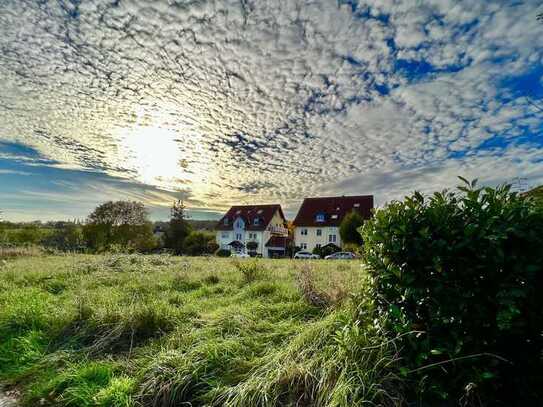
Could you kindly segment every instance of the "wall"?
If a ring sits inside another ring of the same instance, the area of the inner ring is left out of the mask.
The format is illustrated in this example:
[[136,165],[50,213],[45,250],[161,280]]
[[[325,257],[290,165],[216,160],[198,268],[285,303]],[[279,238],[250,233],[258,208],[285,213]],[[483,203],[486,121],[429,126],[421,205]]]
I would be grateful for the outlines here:
[[[303,249],[312,252],[318,243],[323,246],[331,242],[329,240],[329,235],[336,235],[336,242],[332,242],[337,246],[341,247],[341,239],[339,233],[339,227],[296,227],[294,232],[295,246],[300,247],[302,243],[307,243],[307,249]],[[308,233],[307,236],[301,234],[302,229],[307,229]],[[317,231],[319,228],[322,232],[322,236],[317,236]]]

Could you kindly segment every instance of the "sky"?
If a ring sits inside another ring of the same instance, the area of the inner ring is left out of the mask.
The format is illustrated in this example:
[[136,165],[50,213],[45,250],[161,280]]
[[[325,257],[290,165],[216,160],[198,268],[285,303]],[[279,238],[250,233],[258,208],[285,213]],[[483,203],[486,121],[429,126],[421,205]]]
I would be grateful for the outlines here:
[[520,187],[543,185],[543,23],[535,17],[543,11],[540,1],[264,0],[212,1],[199,0],[0,0],[0,209],[5,220],[56,220],[84,218],[98,203],[125,198],[145,202],[154,219],[166,219],[173,199],[183,199],[195,219],[214,218],[232,204],[280,203],[291,217],[305,197],[362,194],[373,194],[379,206],[417,190],[427,193],[458,185],[458,175],[490,185],[516,181]]

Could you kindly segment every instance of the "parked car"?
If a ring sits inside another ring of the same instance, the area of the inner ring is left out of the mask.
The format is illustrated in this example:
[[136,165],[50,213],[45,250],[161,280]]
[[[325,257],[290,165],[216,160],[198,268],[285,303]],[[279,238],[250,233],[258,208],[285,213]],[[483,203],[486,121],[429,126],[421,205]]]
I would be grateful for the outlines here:
[[230,257],[239,258],[250,258],[251,256],[249,254],[243,253],[232,253]]
[[320,256],[307,251],[299,251],[294,255],[294,259],[320,259]]
[[356,257],[356,255],[354,253],[350,252],[337,252],[335,253],[334,253],[325,257],[325,259],[329,260],[346,259],[355,259]]

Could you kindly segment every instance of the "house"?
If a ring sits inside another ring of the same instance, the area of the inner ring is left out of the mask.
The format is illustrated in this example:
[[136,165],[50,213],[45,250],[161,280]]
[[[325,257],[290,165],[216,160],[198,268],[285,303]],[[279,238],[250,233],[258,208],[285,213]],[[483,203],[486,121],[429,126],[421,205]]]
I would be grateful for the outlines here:
[[356,211],[365,219],[369,219],[372,214],[374,200],[372,195],[365,195],[361,196],[351,196],[331,197],[305,198],[293,223],[295,228],[294,235],[294,244],[303,250],[312,251],[316,248],[331,244],[341,247],[342,245],[341,238],[339,232],[339,227],[345,215],[352,211]]
[[280,205],[276,204],[270,205],[254,205],[232,206],[220,220],[217,225],[217,230],[216,241],[220,248],[238,253],[245,253],[253,255],[260,255],[263,257],[281,257],[286,254],[288,242],[288,231],[284,214]]

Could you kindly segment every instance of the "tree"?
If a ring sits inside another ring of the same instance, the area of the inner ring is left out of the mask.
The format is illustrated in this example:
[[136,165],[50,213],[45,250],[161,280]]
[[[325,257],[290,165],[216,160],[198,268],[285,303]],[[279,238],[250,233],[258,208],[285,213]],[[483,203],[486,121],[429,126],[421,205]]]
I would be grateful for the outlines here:
[[176,254],[182,254],[184,247],[184,242],[187,237],[192,231],[192,226],[187,222],[188,217],[185,212],[186,208],[182,200],[178,200],[173,203],[171,210],[171,215],[168,229],[166,230],[165,237],[165,246],[170,249]]
[[359,232],[359,228],[363,225],[364,221],[363,217],[359,213],[355,211],[350,211],[344,218],[341,223],[339,228],[341,239],[344,244],[351,244],[362,245],[363,241],[360,233]]
[[87,222],[83,228],[83,234],[89,248],[95,251],[109,250],[115,247],[119,247],[123,250],[129,250],[146,251],[156,247],[156,240],[153,235],[152,225],[148,219],[148,212],[142,203],[127,201],[109,201],[97,207],[87,218]]
[[[200,231],[192,231],[186,238],[184,242],[184,251],[188,254],[193,256],[197,256],[205,254],[212,254],[217,249],[217,245],[214,241],[215,237],[213,234]],[[213,245],[209,243],[215,243]]]
[[71,251],[75,250],[79,250],[84,246],[84,242],[82,228],[74,223],[65,223],[63,222],[58,224],[59,227],[49,236],[42,241],[45,246],[53,247],[60,250],[67,250]]

